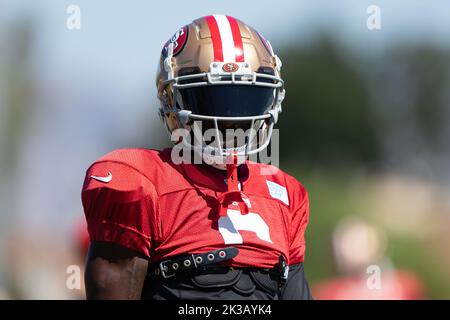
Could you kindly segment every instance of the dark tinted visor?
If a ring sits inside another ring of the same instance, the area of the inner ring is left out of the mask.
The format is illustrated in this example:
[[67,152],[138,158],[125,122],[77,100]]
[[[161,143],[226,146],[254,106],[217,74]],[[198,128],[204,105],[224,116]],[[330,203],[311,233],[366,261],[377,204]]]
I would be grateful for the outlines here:
[[185,109],[191,110],[193,114],[197,114],[209,116],[232,117],[257,116],[265,114],[272,106],[274,99],[274,89],[270,88],[247,85],[212,85],[189,88],[180,90]]

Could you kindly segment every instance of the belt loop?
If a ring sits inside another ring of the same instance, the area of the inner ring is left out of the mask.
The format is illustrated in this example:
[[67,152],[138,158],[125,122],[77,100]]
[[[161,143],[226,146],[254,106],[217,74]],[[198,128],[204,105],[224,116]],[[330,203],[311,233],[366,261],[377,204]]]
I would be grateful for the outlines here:
[[287,264],[285,257],[282,255],[280,255],[279,258],[279,269],[278,267],[280,274],[280,286],[284,285],[288,279],[289,267]]

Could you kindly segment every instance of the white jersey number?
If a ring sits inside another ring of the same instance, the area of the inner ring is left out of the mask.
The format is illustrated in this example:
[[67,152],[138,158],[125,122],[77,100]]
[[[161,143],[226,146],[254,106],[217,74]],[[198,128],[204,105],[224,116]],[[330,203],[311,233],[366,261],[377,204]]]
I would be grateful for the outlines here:
[[219,230],[226,244],[243,244],[243,240],[242,236],[239,232],[239,230],[243,230],[255,232],[258,238],[264,241],[272,243],[270,236],[269,229],[268,225],[264,221],[259,214],[250,212],[248,214],[242,215],[240,211],[236,210],[228,209],[227,216],[221,217],[218,222]]

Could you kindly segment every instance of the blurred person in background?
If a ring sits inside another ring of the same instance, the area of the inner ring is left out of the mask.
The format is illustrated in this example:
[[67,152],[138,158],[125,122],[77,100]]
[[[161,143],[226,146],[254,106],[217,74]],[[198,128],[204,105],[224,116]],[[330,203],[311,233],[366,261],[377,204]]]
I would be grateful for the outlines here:
[[385,254],[387,239],[382,232],[362,219],[355,216],[342,220],[335,228],[332,238],[332,247],[338,276],[315,283],[312,290],[317,299],[338,300],[371,300],[375,299],[386,300],[396,300],[425,299],[422,281],[416,273],[406,270],[397,270]]

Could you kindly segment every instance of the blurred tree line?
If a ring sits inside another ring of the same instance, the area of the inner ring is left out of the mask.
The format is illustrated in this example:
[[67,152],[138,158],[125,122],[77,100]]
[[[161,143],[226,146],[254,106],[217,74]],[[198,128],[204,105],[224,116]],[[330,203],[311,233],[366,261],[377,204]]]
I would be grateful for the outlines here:
[[415,46],[397,44],[381,55],[364,60],[364,56],[358,55],[342,48],[330,37],[324,35],[312,44],[305,47],[286,47],[279,52],[283,62],[283,78],[285,79],[287,92],[282,115],[278,125],[281,135],[281,159],[290,158],[311,162],[328,164],[360,162],[366,165],[379,165],[387,161],[404,164],[408,159],[433,155],[443,155],[449,152],[450,132],[448,128],[450,123],[450,52],[430,44]]
[[313,161],[326,162],[333,161],[337,159],[352,159],[364,161],[370,161],[376,159],[379,155],[375,132],[372,127],[369,94],[361,75],[341,53],[338,47],[330,38],[324,37],[314,44],[306,48],[287,48],[280,53],[283,60],[283,77],[285,81],[287,93],[283,111],[279,125],[281,136],[281,158],[290,157]]

